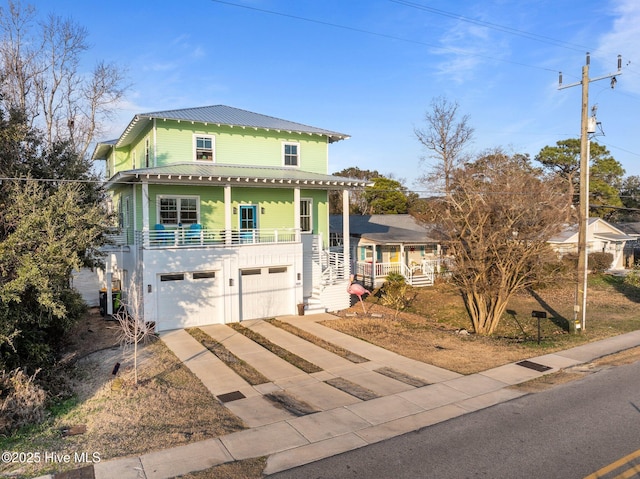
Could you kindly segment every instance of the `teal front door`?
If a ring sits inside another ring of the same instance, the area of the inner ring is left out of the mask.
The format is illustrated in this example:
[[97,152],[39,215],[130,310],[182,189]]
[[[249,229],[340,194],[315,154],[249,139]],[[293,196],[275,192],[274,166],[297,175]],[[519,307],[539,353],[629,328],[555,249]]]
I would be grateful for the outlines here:
[[239,209],[240,217],[240,231],[246,231],[255,230],[257,226],[257,206],[253,205],[240,205]]

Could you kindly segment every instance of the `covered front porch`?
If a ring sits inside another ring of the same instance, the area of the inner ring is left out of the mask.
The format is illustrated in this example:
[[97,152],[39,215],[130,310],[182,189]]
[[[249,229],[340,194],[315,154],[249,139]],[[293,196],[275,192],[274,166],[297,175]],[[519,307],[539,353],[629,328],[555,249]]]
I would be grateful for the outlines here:
[[355,276],[368,287],[375,288],[381,287],[390,273],[403,275],[408,284],[419,287],[433,285],[436,275],[446,269],[446,261],[441,255],[440,245],[430,243],[412,244],[396,243],[380,244],[364,242],[362,239],[356,248]]

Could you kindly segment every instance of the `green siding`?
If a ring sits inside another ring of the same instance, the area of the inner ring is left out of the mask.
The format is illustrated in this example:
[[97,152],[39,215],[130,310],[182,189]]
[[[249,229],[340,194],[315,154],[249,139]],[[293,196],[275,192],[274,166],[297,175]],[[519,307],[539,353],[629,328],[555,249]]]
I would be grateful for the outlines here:
[[[194,135],[210,135],[214,137],[214,163],[259,166],[283,167],[283,143],[299,143],[299,164],[295,169],[324,174],[328,174],[328,140],[325,136],[293,133],[281,131],[202,124],[169,120],[155,120],[155,126],[149,126],[128,146],[114,149],[108,160],[107,166],[110,177],[118,172],[133,169],[134,151],[136,159],[135,168],[145,168],[145,139],[149,140],[149,167],[194,161]],[[232,187],[232,210],[242,204],[252,204],[257,206],[258,228],[294,228],[293,188]],[[200,222],[206,229],[224,229],[224,188],[220,186],[178,185],[160,185],[149,183],[149,229],[157,223],[157,199],[159,195],[186,196],[198,196],[200,200]],[[328,244],[329,232],[328,192],[323,190],[301,190],[300,198],[311,198],[313,202],[313,234],[322,234],[324,242]],[[131,186],[114,186],[114,207],[120,204],[121,198],[125,195],[135,199],[131,221],[135,220],[135,230],[143,230],[143,203],[142,184]],[[239,215],[232,213],[231,227],[236,230],[239,225]]]
[[301,190],[300,198],[311,198],[313,201],[313,234],[322,234],[323,240],[325,244],[328,244],[329,232],[329,223],[328,192],[321,190]]
[[164,195],[179,196],[199,196],[200,202],[200,221],[204,228],[211,229],[224,229],[224,191],[222,187],[195,186],[149,185],[149,217],[150,229],[158,222],[158,212],[157,208],[158,202],[158,196]]
[[[231,187],[232,229],[239,228],[239,205],[257,205],[258,221],[258,228],[268,229],[275,228],[294,228],[293,189],[267,188],[249,188]],[[163,195],[178,196],[198,196],[200,201],[200,222],[206,229],[224,229],[225,224],[224,213],[224,187],[214,186],[151,185],[149,187],[149,226],[150,230],[158,221],[157,213],[158,197]],[[323,234],[323,238],[326,243],[329,236],[328,213],[328,192],[317,190],[301,190],[301,198],[311,198],[313,202],[313,234]],[[114,207],[117,212],[123,197],[127,196],[131,197],[131,225],[133,225],[135,213],[135,230],[143,230],[142,209],[142,185],[120,187],[114,193]],[[133,205],[133,188],[135,188],[135,205]],[[235,206],[237,213],[232,213]]]
[[[194,124],[167,120],[157,122],[156,132],[157,140],[157,166],[194,161],[194,135],[214,135],[214,157],[216,163],[281,167],[283,163],[282,144],[286,142],[299,143],[299,170],[328,174],[327,156],[328,148],[327,138],[317,135],[258,130],[249,128]],[[141,137],[139,141],[142,145],[145,139]]]
[[[264,188],[232,188],[232,207],[238,208],[242,204],[252,204],[257,206],[258,220],[258,228],[270,229],[271,228],[294,228],[293,190]],[[232,214],[232,228],[236,229],[239,225],[239,214]],[[261,212],[264,207],[264,213]]]

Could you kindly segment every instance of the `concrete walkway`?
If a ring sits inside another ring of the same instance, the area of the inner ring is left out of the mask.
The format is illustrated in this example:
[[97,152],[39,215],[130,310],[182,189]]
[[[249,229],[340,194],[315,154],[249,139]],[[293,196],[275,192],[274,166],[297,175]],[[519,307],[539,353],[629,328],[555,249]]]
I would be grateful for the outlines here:
[[[525,364],[509,364],[472,375],[464,376],[407,358],[318,324],[334,317],[330,315],[302,316],[283,317],[279,319],[368,359],[362,363],[353,363],[263,321],[244,321],[243,325],[264,336],[274,343],[322,368],[322,372],[306,374],[227,326],[218,325],[201,328],[233,353],[253,366],[270,379],[269,383],[251,386],[182,329],[161,334],[161,338],[216,397],[240,393],[243,398],[223,403],[246,423],[248,429],[217,438],[132,457],[106,461],[94,465],[95,478],[152,479],[169,478],[232,461],[268,455],[265,474],[271,474],[387,439],[525,395],[509,387],[559,370],[640,345],[640,330],[566,350],[529,359]],[[310,404],[320,412],[298,417],[276,406],[263,396],[274,391],[284,392]],[[325,382],[338,378],[370,390],[378,397],[364,401]],[[391,370],[401,375],[422,380],[429,385],[417,387],[404,381],[381,374],[381,370]]]

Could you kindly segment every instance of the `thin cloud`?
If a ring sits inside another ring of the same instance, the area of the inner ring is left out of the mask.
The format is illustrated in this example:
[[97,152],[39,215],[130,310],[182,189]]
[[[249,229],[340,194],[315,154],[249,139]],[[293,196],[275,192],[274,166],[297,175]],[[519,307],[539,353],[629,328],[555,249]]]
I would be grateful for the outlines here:
[[615,17],[612,23],[611,31],[603,34],[599,40],[597,57],[607,71],[615,71],[617,54],[621,54],[623,61],[623,71],[628,70],[629,74],[624,77],[624,85],[620,84],[619,87],[635,93],[640,93],[640,59],[637,55],[635,48],[640,42],[640,30],[638,26],[640,22],[640,3],[636,0],[613,0],[612,4]]
[[489,29],[481,26],[472,25],[462,22],[458,22],[440,38],[440,43],[445,50],[432,50],[433,54],[447,58],[436,65],[438,74],[446,77],[457,84],[461,84],[473,77],[473,73],[477,68],[486,63],[489,58],[497,59],[506,58],[509,51],[507,40],[498,41]]

